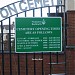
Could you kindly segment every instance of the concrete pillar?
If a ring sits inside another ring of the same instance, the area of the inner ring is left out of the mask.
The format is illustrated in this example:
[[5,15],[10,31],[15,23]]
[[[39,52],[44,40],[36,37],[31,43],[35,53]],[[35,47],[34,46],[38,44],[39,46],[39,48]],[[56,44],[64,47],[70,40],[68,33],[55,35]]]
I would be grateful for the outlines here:
[[66,0],[66,4],[65,2],[66,6],[66,11],[69,10],[75,10],[75,0]]
[[74,1],[74,11],[75,9],[75,0]]

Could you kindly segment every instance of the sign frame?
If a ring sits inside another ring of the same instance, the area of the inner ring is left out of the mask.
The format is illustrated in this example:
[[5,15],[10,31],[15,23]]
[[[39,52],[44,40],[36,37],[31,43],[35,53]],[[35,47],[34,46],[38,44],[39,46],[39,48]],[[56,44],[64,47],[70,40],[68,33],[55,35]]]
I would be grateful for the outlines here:
[[[46,52],[44,53],[51,52],[61,52],[62,50],[62,19],[61,17],[16,17],[15,20],[15,53],[37,53]],[[61,22],[61,27],[60,25],[61,29],[60,27],[61,35],[60,33],[61,38],[60,36],[61,40],[60,43],[61,41],[61,49],[60,47],[61,50],[59,51],[38,51],[26,52],[25,51],[23,52],[19,51],[21,52],[17,52],[16,49],[16,19],[18,18],[26,18],[24,19],[29,18],[43,18],[41,19],[46,18],[56,18],[54,19],[60,18]]]

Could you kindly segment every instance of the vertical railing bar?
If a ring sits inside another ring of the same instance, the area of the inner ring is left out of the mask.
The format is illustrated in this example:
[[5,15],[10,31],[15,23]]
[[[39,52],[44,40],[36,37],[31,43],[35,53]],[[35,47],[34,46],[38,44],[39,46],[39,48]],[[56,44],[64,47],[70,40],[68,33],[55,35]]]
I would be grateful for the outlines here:
[[20,75],[20,56],[18,52],[18,75]]
[[26,10],[25,12],[25,18],[26,16]]
[[[49,53],[50,57],[50,75],[52,74],[52,68],[51,59],[52,61],[51,56],[51,52]],[[48,7],[48,11],[50,15],[50,7]],[[50,17],[50,16],[49,15],[49,17]]]
[[50,75],[52,75],[52,65],[51,62],[52,64],[52,60],[51,51],[50,53]]
[[65,36],[66,34],[65,39],[65,44],[67,47],[67,13],[65,11],[65,27],[66,25],[65,30]]
[[4,73],[4,56],[3,45],[3,24],[1,20],[1,32],[2,44],[2,75],[6,75]]
[[64,32],[64,47],[63,45],[64,49],[63,47],[64,51],[64,55],[65,65],[65,71],[64,69],[65,75],[67,75],[66,70],[66,50],[67,40],[66,35],[67,37],[67,33],[66,29],[67,31],[66,26],[67,21],[66,18],[67,20],[66,16],[67,18],[65,11],[65,0],[64,1],[64,8],[63,6],[64,10],[64,24],[63,28]]
[[[67,13],[65,11],[65,36],[66,34],[65,39],[65,46],[67,46],[67,39],[68,38],[67,35],[68,37],[67,32],[68,27],[67,26],[68,22],[67,18],[68,20],[67,15]],[[65,62],[66,62],[66,50],[65,51]],[[66,71],[66,65],[67,63],[65,63],[65,69]],[[66,47],[64,48],[66,49]]]
[[[34,75],[36,75],[36,65],[35,60],[34,61]],[[33,17],[35,17],[35,9],[33,9]],[[35,59],[35,51],[34,53],[34,59]]]
[[[42,62],[42,75],[44,75],[44,70],[43,59]],[[41,12],[41,18],[43,16],[42,11],[42,7],[40,8]],[[42,60],[43,58],[43,51],[42,53]]]
[[58,6],[56,6],[56,10],[55,17],[57,17],[57,13],[58,11],[57,10]]
[[[50,7],[48,7],[48,12],[50,15]],[[48,17],[49,17],[49,16],[48,15]]]
[[[35,59],[34,62],[34,75],[36,75],[36,68]],[[35,58],[35,52],[34,54],[34,60]]]
[[[56,6],[56,17],[58,17],[58,12],[59,14],[58,10],[58,7],[60,6]],[[59,55],[57,51],[56,58],[56,63],[58,63],[58,61],[59,57],[58,59]]]
[[[28,75],[28,59],[27,58],[28,54],[26,52],[26,60],[25,58],[26,62],[26,75]],[[25,12],[25,18],[26,16],[26,10]]]
[[59,57],[59,53],[57,51],[57,53],[56,56],[57,54],[56,60],[57,65],[59,61],[58,62]]
[[26,52],[26,60],[25,58],[26,62],[26,75],[28,75],[28,61],[27,56],[28,58],[28,54]]
[[65,0],[64,1],[64,45],[65,57],[65,75],[67,75],[66,70],[66,34],[65,36],[66,31],[66,27],[65,24],[66,26],[65,21]]
[[33,17],[35,17],[35,9],[33,9]]
[[[62,12],[63,6],[61,6],[61,14]],[[62,5],[62,0],[61,3]]]
[[[44,75],[44,70],[43,59],[42,62],[42,75]],[[43,51],[42,53],[42,60],[43,58]]]
[[[18,52],[18,75],[20,75],[20,56]],[[16,16],[18,17],[18,13]]]
[[64,1],[64,51],[66,48],[66,44],[65,39],[66,41],[65,36],[66,38],[65,33],[65,28],[66,30],[65,26],[66,28],[65,23],[65,0]]
[[12,75],[12,63],[11,52],[11,22],[10,24],[11,21],[9,16],[9,44],[10,56],[10,75]]
[[66,51],[64,52],[65,54],[65,75],[67,75],[66,70]]
[[40,8],[41,12],[41,18],[42,16],[42,7]]

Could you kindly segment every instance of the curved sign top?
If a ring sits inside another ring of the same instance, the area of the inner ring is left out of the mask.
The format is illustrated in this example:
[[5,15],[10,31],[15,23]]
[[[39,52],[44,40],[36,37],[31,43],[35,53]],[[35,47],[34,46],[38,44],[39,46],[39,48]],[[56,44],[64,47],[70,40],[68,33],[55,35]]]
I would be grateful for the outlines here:
[[61,0],[25,0],[23,1],[18,1],[8,5],[1,8],[0,9],[0,20],[6,19],[6,18],[14,15],[18,13],[23,12],[25,11],[34,9],[42,7],[51,6],[61,5],[61,3],[62,5]]

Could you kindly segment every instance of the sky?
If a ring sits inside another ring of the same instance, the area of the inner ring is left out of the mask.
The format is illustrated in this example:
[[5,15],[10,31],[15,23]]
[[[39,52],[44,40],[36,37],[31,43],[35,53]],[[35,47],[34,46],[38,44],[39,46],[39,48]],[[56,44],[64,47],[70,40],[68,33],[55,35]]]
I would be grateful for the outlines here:
[[0,0],[0,8],[7,5],[17,1],[19,0]]

